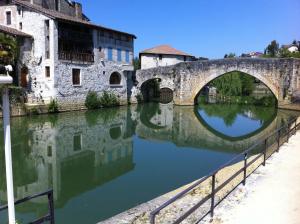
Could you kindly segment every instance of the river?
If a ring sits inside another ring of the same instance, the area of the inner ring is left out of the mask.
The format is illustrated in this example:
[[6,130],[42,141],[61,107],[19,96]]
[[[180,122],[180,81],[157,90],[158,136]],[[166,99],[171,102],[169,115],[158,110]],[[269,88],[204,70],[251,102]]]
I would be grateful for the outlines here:
[[[18,199],[50,189],[54,189],[54,198],[56,223],[89,224],[103,220],[202,177],[217,168],[235,155],[256,142],[281,125],[296,116],[296,112],[278,110],[274,108],[253,106],[209,104],[192,107],[178,107],[171,104],[158,104],[150,103],[148,104],[84,112],[73,112],[54,115],[43,115],[27,117],[12,118],[12,148],[15,198]],[[16,206],[17,218],[20,223],[26,223],[47,213],[47,197]],[[2,129],[0,141],[0,204],[6,204],[6,190],[4,161],[3,134]],[[0,223],[7,224],[6,211],[0,213]]]

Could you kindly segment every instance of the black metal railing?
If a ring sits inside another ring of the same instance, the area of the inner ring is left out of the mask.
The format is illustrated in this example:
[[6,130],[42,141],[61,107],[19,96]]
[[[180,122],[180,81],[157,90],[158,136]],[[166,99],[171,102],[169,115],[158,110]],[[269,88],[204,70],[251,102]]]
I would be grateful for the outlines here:
[[[178,200],[182,198],[197,187],[203,187],[204,182],[209,181],[210,192],[197,203],[190,208],[183,214],[178,216],[176,220],[172,223],[176,224],[180,223],[187,218],[198,209],[205,204],[209,210],[199,217],[198,223],[210,213],[212,218],[214,215],[214,208],[222,201],[237,187],[241,184],[245,185],[247,177],[248,177],[262,165],[266,166],[266,160],[275,152],[279,152],[280,146],[289,141],[290,136],[296,133],[300,125],[300,121],[298,124],[296,118],[281,127],[268,135],[263,139],[250,147],[246,150],[239,154],[216,170],[212,172],[208,175],[194,183],[181,192],[150,213],[150,223],[155,224],[156,216],[164,209]],[[237,161],[242,162],[242,167],[224,181],[220,183],[216,181],[218,174],[223,171],[229,166],[236,164]],[[216,194],[235,180],[240,175],[242,175],[242,180],[233,185],[230,190],[226,192],[224,196],[220,197],[218,202],[216,202]],[[254,166],[254,169],[249,173],[249,166]],[[262,157],[262,161],[257,164],[255,163]],[[210,198],[210,204],[208,203]]]
[[[49,222],[50,224],[54,224],[55,223],[54,212],[54,205],[53,194],[53,190],[49,190],[44,192],[30,196],[24,198],[19,200],[15,201],[15,205],[17,205],[31,200],[40,197],[47,196],[48,200],[48,214],[33,221],[28,224],[40,224],[42,223]],[[3,205],[5,206],[0,206],[0,212],[4,210],[8,209],[8,205]]]

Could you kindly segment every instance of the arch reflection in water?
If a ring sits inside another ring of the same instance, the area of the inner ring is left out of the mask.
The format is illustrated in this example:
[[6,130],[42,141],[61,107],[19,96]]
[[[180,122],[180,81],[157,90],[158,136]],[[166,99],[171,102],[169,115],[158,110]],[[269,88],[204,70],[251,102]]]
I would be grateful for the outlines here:
[[[193,107],[177,107],[171,104],[145,104],[135,106],[96,111],[61,114],[56,116],[44,116],[17,118],[12,119],[13,157],[15,192],[17,199],[52,188],[54,191],[57,223],[95,223],[190,182],[205,175],[210,171],[216,168],[246,147],[276,128],[280,123],[295,115],[278,112],[276,117],[270,122],[265,121],[265,127],[256,132],[253,136],[235,140],[227,139],[208,128],[209,121],[205,123],[198,119],[197,109]],[[36,216],[44,215],[47,211],[47,200],[43,198],[17,208],[18,219],[25,223]],[[4,165],[4,150],[0,149],[0,203],[5,203],[6,191]],[[1,213],[0,223],[6,223],[5,216]],[[3,145],[3,139],[0,137],[0,144]]]
[[199,106],[195,107],[195,115],[199,118],[200,122],[212,131],[221,136],[228,139],[238,139],[250,137],[254,135],[262,130],[268,126],[276,117],[277,113],[277,109],[274,107],[260,107],[252,105],[232,104],[233,105],[213,104],[202,104]]

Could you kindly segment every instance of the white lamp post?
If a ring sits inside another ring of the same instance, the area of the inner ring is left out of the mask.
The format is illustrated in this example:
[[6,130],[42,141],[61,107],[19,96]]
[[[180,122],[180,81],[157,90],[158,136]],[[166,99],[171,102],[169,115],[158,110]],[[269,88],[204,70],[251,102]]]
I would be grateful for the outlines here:
[[3,118],[4,134],[5,154],[6,176],[7,190],[8,210],[9,224],[15,224],[15,215],[14,196],[13,179],[12,164],[11,147],[11,143],[10,120],[10,114],[9,95],[8,91],[7,84],[11,84],[13,80],[11,76],[9,76],[8,71],[12,71],[12,67],[10,65],[5,67],[1,66],[0,65],[2,71],[4,69],[6,74],[0,75],[0,86],[3,86],[2,91],[2,106]]

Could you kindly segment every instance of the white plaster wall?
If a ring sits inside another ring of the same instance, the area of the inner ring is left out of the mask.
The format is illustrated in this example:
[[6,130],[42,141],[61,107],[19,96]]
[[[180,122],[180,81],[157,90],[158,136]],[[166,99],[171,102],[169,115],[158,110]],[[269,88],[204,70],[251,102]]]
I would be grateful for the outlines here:
[[288,50],[288,51],[293,52],[298,52],[298,48],[295,46],[291,46],[293,47],[289,47]]
[[[3,25],[13,28],[18,28],[18,16],[17,7],[14,5],[8,5],[6,6],[0,6],[0,24]],[[11,25],[7,25],[6,22],[6,13],[7,11],[11,11]]]
[[[19,20],[23,25],[22,31],[31,35],[34,39],[32,49],[31,58],[23,58],[22,61],[29,69],[30,89],[33,93],[32,93],[36,99],[43,99],[45,103],[49,102],[53,98],[55,97],[54,80],[55,73],[54,72],[54,65],[55,61],[54,48],[56,40],[56,29],[55,22],[51,19],[45,16],[28,10],[24,10],[23,15],[19,16]],[[50,58],[46,60],[45,49],[45,21],[49,19],[50,45]],[[50,78],[46,78],[45,71],[46,66],[50,66]]]
[[[182,62],[184,62],[184,56],[172,55],[162,55],[161,61],[159,58],[159,55],[151,54],[142,54],[141,57],[141,69],[147,69],[156,67],[161,66],[167,66],[176,64]],[[190,61],[193,59],[190,57],[186,57],[186,61]]]

